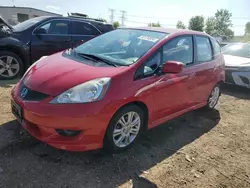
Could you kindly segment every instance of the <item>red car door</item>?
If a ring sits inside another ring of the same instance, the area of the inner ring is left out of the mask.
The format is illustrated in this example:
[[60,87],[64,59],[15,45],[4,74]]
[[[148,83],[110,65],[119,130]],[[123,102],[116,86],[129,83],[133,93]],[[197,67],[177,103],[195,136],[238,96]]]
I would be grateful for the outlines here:
[[192,67],[194,68],[196,73],[195,75],[194,84],[192,88],[190,88],[191,96],[192,94],[195,105],[199,105],[207,101],[209,95],[212,89],[216,83],[217,81],[217,71],[216,73],[217,68],[216,66],[217,64],[213,54],[212,46],[210,40],[207,36],[196,35],[195,37],[196,43],[196,64]]
[[193,52],[194,52],[193,37],[190,35],[182,35],[184,36],[179,36],[167,42],[163,47],[163,62],[171,61],[175,61],[182,62],[186,66],[182,72],[178,74],[166,74],[156,77],[154,97],[154,111],[153,113],[154,125],[160,124],[169,119],[183,113],[194,104],[193,96],[190,93],[190,89],[194,84],[195,74],[192,64],[194,63]]

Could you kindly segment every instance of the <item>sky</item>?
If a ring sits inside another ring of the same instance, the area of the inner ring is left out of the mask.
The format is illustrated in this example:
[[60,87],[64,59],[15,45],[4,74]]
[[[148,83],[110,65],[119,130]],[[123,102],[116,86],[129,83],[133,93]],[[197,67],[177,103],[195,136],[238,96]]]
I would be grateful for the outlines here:
[[0,0],[0,5],[2,6],[6,5],[11,6],[14,4],[16,6],[22,6],[31,7],[58,13],[65,15],[69,12],[77,12],[87,14],[91,17],[99,18],[100,17],[104,18],[108,21],[110,21],[110,13],[109,9],[116,9],[113,20],[121,22],[121,10],[126,11],[126,17],[125,26],[147,26],[148,23],[153,22],[160,22],[163,27],[175,27],[178,20],[182,21],[187,25],[190,18],[196,15],[202,15],[206,18],[215,14],[216,10],[221,9],[227,9],[232,13],[233,29],[236,35],[243,35],[246,22],[250,21],[250,0],[174,0],[91,0],[42,0],[38,1],[32,0]]

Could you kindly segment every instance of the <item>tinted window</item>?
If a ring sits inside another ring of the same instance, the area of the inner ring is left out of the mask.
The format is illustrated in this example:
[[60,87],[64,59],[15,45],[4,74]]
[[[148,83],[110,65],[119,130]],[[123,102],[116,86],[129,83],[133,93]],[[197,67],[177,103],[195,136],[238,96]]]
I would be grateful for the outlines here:
[[47,34],[68,34],[68,25],[69,25],[67,20],[55,20],[50,22],[49,22],[40,27],[40,28],[44,29],[46,35]]
[[92,26],[93,25],[87,23],[81,22],[72,21],[71,24],[72,25],[71,30],[71,34],[80,35],[96,35],[100,34],[97,30],[97,29]]
[[164,62],[169,61],[176,61],[184,63],[185,65],[189,64],[193,62],[193,43],[192,36],[181,36],[183,37],[178,37],[173,39],[165,45],[164,44],[163,51],[163,60]]
[[114,30],[113,26],[109,24],[101,24],[97,23],[99,24],[94,24],[96,28],[97,27],[102,33],[108,32]]
[[221,49],[219,43],[213,38],[211,38],[211,40],[213,47],[214,51],[214,55],[219,55],[221,53]]
[[208,37],[198,36],[196,36],[197,50],[197,60],[200,62],[204,62],[211,61],[212,59],[212,50],[210,42]]

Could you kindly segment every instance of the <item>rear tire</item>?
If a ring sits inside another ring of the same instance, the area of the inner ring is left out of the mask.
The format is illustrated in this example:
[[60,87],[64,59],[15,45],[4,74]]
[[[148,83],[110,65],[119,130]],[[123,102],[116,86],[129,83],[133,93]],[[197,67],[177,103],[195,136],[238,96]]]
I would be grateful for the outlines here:
[[14,53],[9,51],[0,51],[0,80],[10,80],[21,76],[22,74],[23,76],[24,69],[24,65],[20,57]]
[[210,94],[208,98],[207,105],[203,108],[206,110],[210,110],[214,109],[218,102],[219,98],[221,94],[221,89],[219,84],[215,85]]
[[136,105],[130,105],[122,108],[115,113],[110,122],[106,131],[105,137],[104,140],[104,150],[105,150],[112,153],[117,153],[125,150],[129,148],[134,144],[141,134],[142,130],[143,130],[143,126],[145,126],[145,114],[143,110],[139,107]]

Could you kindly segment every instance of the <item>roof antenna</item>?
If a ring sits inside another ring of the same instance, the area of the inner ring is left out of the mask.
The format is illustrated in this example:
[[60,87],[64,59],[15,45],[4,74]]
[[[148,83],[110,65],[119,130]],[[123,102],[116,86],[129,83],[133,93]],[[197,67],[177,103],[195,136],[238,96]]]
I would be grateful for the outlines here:
[[13,6],[14,8],[15,6],[14,0],[12,0]]

